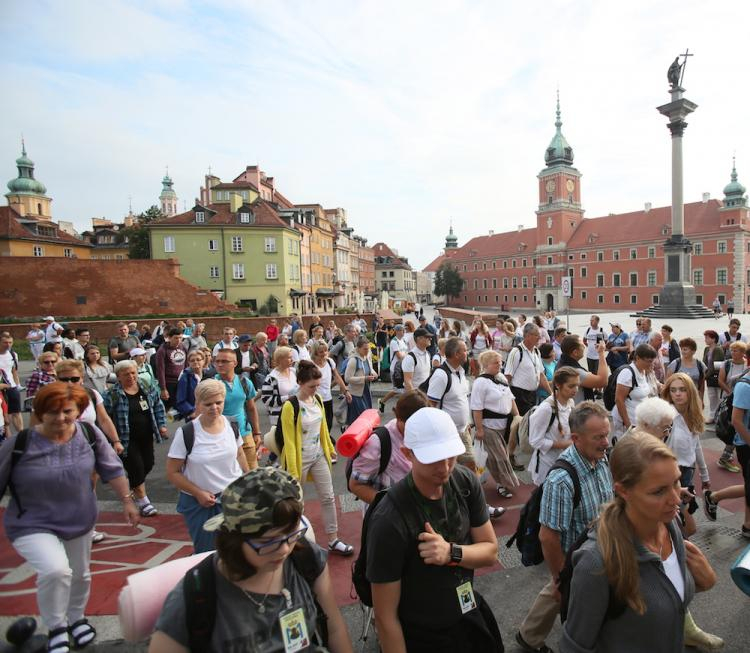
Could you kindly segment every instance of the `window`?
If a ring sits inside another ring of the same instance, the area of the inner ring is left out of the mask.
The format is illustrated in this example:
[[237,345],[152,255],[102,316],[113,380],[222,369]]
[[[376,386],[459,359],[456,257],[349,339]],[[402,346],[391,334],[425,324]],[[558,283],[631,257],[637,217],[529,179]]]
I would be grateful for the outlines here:
[[528,259],[524,258],[522,260],[521,266],[525,268],[526,266],[527,268],[527,260]]
[[512,268],[516,268],[517,264],[516,260],[514,258],[511,263],[512,263]]
[[630,259],[633,260],[637,259],[637,249],[630,249]]
[[232,267],[233,271],[233,279],[238,280],[245,278],[245,271],[243,263],[233,263]]
[[267,253],[273,253],[277,251],[276,246],[276,237],[265,237],[264,242],[264,251]]
[[518,286],[518,280],[516,276],[512,277],[512,288],[517,288]]
[[621,277],[620,273],[614,273],[613,276],[613,286],[618,288],[621,284]]
[[726,268],[720,268],[716,270],[716,281],[717,285],[723,285],[727,284],[728,274]]
[[492,280],[492,287],[493,289],[497,289],[497,280],[498,279],[494,278]]
[[478,281],[479,280],[475,279],[473,281],[473,289],[478,289]]
[[482,265],[483,272],[484,270],[485,272],[487,268],[486,263],[487,262],[483,262]]
[[580,268],[580,275],[582,278],[586,278],[587,276],[587,268],[584,266]]
[[573,268],[569,268],[568,271],[568,276],[571,278],[575,277],[574,276],[574,270]]
[[232,252],[241,252],[244,250],[243,243],[243,236],[232,236],[231,244],[231,248]]
[[504,260],[503,263],[503,268],[506,269],[508,268],[508,264],[507,260]]
[[219,267],[217,266],[210,266],[209,273],[210,278],[219,278],[220,274],[219,273]]
[[195,213],[195,222],[198,223],[204,223],[205,221],[205,214],[203,211],[199,211]]
[[242,223],[250,223],[250,214],[247,212],[241,212],[239,215],[241,224]]
[[277,266],[276,264],[266,264],[266,279],[272,280],[273,279],[278,279]]
[[554,284],[554,280],[552,275],[546,275],[546,287],[551,288]]
[[586,260],[587,256],[587,254],[585,253],[581,253],[581,258],[582,260]]
[[208,247],[209,251],[218,251],[218,240],[214,239],[210,239],[208,242]]
[[651,259],[655,258],[655,256],[656,252],[655,247],[648,247],[648,258],[652,258]]
[[659,304],[659,295],[652,295],[652,304],[657,305]]
[[581,291],[581,298],[582,300],[586,300],[587,298],[587,291]]
[[536,276],[532,276],[532,287],[535,288],[537,287],[537,280]]
[[698,305],[702,305],[703,303],[703,296],[701,295],[696,295],[696,302]]
[[702,242],[695,242],[693,245],[693,254],[696,255],[702,255],[703,253],[703,246]]
[[550,256],[549,255],[546,259],[548,265],[554,264],[553,263],[553,258]]
[[569,260],[574,260],[574,256],[573,254],[569,254],[568,257]]
[[699,286],[703,285],[704,281],[704,274],[702,269],[694,269],[693,272],[693,286]]
[[633,273],[632,271],[629,275],[630,285],[631,287],[635,287],[638,286],[638,273]]
[[547,238],[547,245],[550,246],[553,244],[553,237],[549,236]]
[[613,250],[613,254],[612,252],[614,262],[615,261],[619,261],[620,259],[620,254],[619,250]]
[[596,256],[597,256],[597,260],[598,262],[602,262],[604,259],[604,252],[602,251],[597,251]]
[[495,295],[495,303],[498,304],[499,302],[499,296],[497,295]]
[[64,257],[71,258],[73,257],[73,252],[72,248],[64,248]]
[[389,277],[393,278],[394,276],[394,271],[392,270],[390,271],[389,272]]
[[725,241],[717,241],[717,253],[722,254],[728,253],[727,252],[727,242]]
[[474,263],[473,266],[474,271],[477,271],[478,269],[478,264],[476,263]]
[[631,305],[633,305],[637,304],[637,295],[631,295],[630,297],[630,301]]
[[33,249],[33,256],[36,257],[41,257],[44,255],[44,251],[43,247],[39,246],[34,246]]
[[493,270],[496,269],[496,262],[494,259],[492,262],[492,268]]
[[523,276],[521,279],[522,284],[522,288],[528,288],[528,278],[527,276]]
[[488,285],[487,279],[483,279],[482,281],[482,285],[483,289],[487,289]]
[[647,285],[651,287],[652,287],[656,286],[657,280],[657,275],[655,271],[648,271],[647,274]]
[[600,294],[601,295],[597,295],[597,303],[599,304],[603,304],[604,302],[604,296]]
[[615,294],[613,298],[614,304],[620,304],[620,296],[619,294]]
[[503,288],[506,289],[509,287],[508,282],[508,278],[506,277],[507,278],[503,278]]
[[600,273],[601,274],[597,274],[596,279],[596,283],[597,287],[604,287],[604,275]]
[[171,253],[175,252],[175,240],[173,236],[164,236],[164,253]]

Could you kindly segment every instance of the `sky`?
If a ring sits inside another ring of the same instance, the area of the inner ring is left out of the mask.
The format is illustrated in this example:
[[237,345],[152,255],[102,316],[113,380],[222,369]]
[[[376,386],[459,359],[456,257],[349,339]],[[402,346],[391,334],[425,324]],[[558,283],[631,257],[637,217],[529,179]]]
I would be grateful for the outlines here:
[[0,1],[0,76],[5,90],[0,116],[0,181],[14,179],[21,136],[53,203],[53,220],[71,220],[79,231],[90,227],[92,216],[121,220],[131,204],[136,214],[157,202],[166,165],[181,203],[191,209],[208,169],[227,182],[251,165],[260,165],[290,201],[346,208],[349,225],[372,244],[383,240],[420,269],[440,254],[451,220],[460,245],[474,236],[535,225],[538,200],[537,174],[544,168],[544,151],[554,134],[556,92],[559,88],[564,134],[572,146],[582,178],[582,202],[588,218],[637,210],[647,202],[660,207],[670,203],[670,135],[656,107],[669,101],[666,71],[676,54],[690,50],[683,86],[698,109],[689,117],[684,142],[685,202],[700,201],[703,191],[721,199],[735,153],[740,181],[750,187],[749,56],[745,26],[750,23],[750,3],[740,0],[728,2],[632,0],[628,2],[547,0],[427,1],[140,0],[30,0],[26,2]]

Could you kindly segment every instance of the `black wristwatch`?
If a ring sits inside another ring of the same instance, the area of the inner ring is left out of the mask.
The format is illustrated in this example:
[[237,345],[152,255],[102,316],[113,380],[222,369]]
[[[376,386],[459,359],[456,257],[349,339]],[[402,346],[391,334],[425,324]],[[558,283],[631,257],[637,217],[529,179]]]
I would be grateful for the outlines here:
[[454,543],[450,543],[450,560],[448,564],[450,566],[456,566],[460,564],[462,560],[463,555],[463,551],[461,546]]

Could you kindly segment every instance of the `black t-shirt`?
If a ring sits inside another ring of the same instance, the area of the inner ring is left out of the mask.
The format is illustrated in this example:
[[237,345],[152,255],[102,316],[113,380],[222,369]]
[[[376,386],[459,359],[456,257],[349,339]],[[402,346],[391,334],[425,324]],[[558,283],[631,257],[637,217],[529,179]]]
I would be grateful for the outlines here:
[[152,426],[150,414],[148,407],[144,410],[141,405],[142,400],[147,407],[147,400],[141,391],[133,395],[126,393],[128,399],[129,415],[128,420],[130,437],[137,436],[152,436]]
[[[424,531],[424,522],[429,520],[433,528],[449,541],[460,544],[472,544],[470,529],[484,525],[489,519],[486,501],[477,477],[465,467],[457,465],[440,500],[429,500],[419,495],[415,497],[416,488],[410,488],[411,474],[390,489],[371,517],[367,537],[367,576],[371,583],[386,583],[401,580],[401,596],[398,612],[402,624],[446,628],[458,622],[462,616],[458,600],[457,587],[473,579],[473,571],[459,567],[428,565],[423,562],[417,549],[419,533]],[[395,491],[399,507],[390,494]]]

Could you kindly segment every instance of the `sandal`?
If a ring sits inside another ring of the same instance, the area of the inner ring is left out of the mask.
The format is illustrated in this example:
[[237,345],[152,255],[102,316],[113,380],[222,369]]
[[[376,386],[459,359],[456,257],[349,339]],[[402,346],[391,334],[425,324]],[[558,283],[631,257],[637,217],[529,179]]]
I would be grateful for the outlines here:
[[354,550],[353,546],[348,544],[337,538],[332,542],[329,543],[328,546],[329,551],[344,556],[349,556],[353,554]]
[[76,649],[80,649],[86,647],[95,639],[97,632],[95,628],[90,624],[86,618],[82,618],[68,627],[68,631],[73,639],[73,647]]
[[69,653],[70,649],[70,644],[68,636],[68,628],[64,626],[49,631],[48,636],[47,651],[53,653]]
[[513,493],[511,492],[507,489],[502,486],[498,485],[497,487],[497,491],[499,495],[503,498],[504,498],[508,499],[513,497]]
[[140,512],[141,516],[146,517],[150,517],[158,515],[157,509],[150,502],[140,507]]

